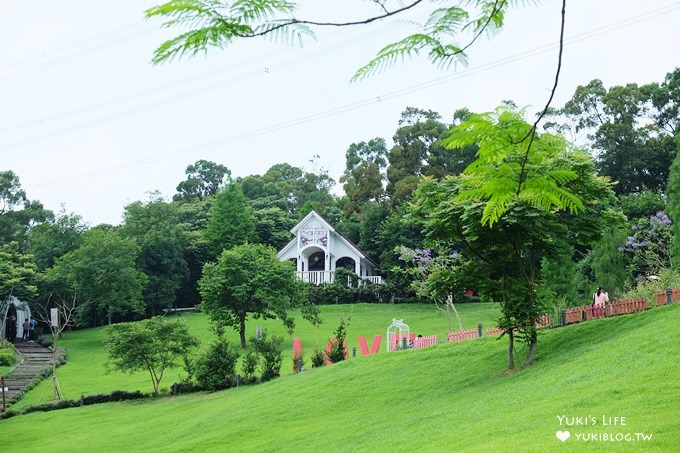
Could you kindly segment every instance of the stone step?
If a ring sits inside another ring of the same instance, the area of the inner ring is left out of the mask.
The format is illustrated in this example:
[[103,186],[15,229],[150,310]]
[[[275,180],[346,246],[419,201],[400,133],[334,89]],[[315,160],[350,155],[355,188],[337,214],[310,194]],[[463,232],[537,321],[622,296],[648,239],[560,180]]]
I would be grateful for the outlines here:
[[36,343],[19,342],[14,345],[16,350],[21,354],[21,361],[4,380],[8,390],[5,394],[6,404],[9,405],[9,401],[15,396],[20,394],[40,376],[47,370],[51,370],[52,362],[53,352],[49,349]]

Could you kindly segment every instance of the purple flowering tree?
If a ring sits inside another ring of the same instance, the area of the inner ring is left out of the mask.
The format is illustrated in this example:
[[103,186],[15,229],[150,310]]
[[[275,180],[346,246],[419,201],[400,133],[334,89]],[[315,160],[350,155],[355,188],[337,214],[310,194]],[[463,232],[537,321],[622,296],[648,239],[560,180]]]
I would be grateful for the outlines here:
[[448,325],[448,331],[451,331],[451,311],[455,314],[460,330],[463,330],[462,323],[454,302],[454,292],[464,292],[458,281],[458,274],[464,264],[463,257],[458,252],[448,253],[436,253],[429,249],[412,249],[403,245],[396,248],[400,260],[406,264],[406,269],[399,269],[411,283],[411,286],[419,296],[429,298],[434,301],[436,308],[446,314]]
[[663,211],[659,211],[648,219],[631,226],[631,232],[623,246],[618,249],[629,257],[633,274],[639,276],[646,276],[658,274],[661,269],[671,268],[671,220]]

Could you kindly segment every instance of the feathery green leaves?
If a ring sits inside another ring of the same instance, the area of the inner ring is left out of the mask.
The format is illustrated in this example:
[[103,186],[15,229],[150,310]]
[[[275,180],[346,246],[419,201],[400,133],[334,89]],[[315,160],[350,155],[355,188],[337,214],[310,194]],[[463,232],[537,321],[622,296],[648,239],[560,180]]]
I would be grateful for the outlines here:
[[[373,17],[347,22],[319,22],[295,19],[298,4],[285,0],[171,0],[163,4],[148,9],[145,13],[147,18],[160,17],[164,19],[163,27],[185,27],[189,30],[165,42],[155,51],[152,62],[156,64],[206,52],[211,48],[223,49],[237,39],[266,36],[285,43],[301,42],[304,37],[315,37],[310,26],[343,26],[365,24],[397,15],[428,2],[424,0],[413,0],[405,5],[400,2],[376,2],[379,13]],[[356,72],[352,80],[361,79],[380,72],[399,60],[416,55],[426,54],[431,63],[442,68],[447,68],[456,63],[467,64],[466,50],[483,33],[492,33],[502,28],[505,10],[509,7],[509,0],[458,0],[456,5],[431,9],[426,21],[418,26],[418,32],[386,46],[371,61]],[[438,0],[430,0],[430,3],[442,3]],[[391,9],[387,3],[395,3]]]
[[482,223],[491,227],[502,217],[512,203],[521,202],[545,212],[566,211],[574,215],[584,211],[584,204],[579,195],[570,190],[569,185],[579,177],[570,156],[579,154],[561,137],[548,134],[536,135],[530,155],[526,156],[527,136],[532,127],[522,119],[521,113],[502,107],[491,113],[474,115],[467,121],[454,128],[443,144],[448,148],[458,148],[474,144],[479,146],[477,158],[465,171],[461,178],[461,186],[457,196],[458,200],[484,201],[485,205],[482,217]]
[[155,51],[152,63],[157,64],[188,56],[194,56],[199,53],[205,53],[211,48],[223,49],[237,39],[267,35],[274,39],[282,41],[301,40],[304,35],[314,36],[307,25],[298,23],[292,16],[297,6],[293,3],[283,0],[239,0],[232,2],[216,0],[172,0],[166,3],[146,10],[145,14],[146,18],[159,17],[166,19],[162,27],[188,27],[190,30],[166,41]]
[[[406,37],[394,43],[389,44],[379,51],[376,57],[357,70],[352,80],[358,80],[377,74],[390,67],[398,61],[427,52],[427,57],[431,63],[446,70],[452,65],[458,63],[467,65],[467,58],[466,49],[483,33],[491,33],[500,29],[503,24],[504,11],[508,8],[508,2],[504,0],[495,1],[475,1],[461,2],[470,5],[470,10],[457,6],[453,6],[445,8],[438,8],[431,12],[425,23],[421,25],[422,31]],[[460,35],[469,41],[464,47],[456,42],[460,40]]]

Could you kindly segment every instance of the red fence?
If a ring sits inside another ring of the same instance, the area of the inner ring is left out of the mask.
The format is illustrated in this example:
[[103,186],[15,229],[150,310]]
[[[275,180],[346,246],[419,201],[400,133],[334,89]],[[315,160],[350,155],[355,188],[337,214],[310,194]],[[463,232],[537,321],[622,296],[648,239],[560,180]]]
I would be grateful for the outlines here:
[[632,313],[648,310],[645,298],[637,298],[635,299],[621,300],[613,302],[605,306],[596,306],[590,305],[571,308],[566,310],[566,323],[569,324],[587,320]]
[[[664,305],[667,304],[668,298],[668,292],[669,291],[666,290],[657,292],[656,297],[656,306]],[[680,301],[680,288],[671,288],[671,303],[674,303]]]
[[[456,342],[471,339],[475,339],[479,337],[481,333],[481,326],[477,329],[473,329],[450,332],[447,335],[447,343]],[[537,329],[545,328],[551,326],[551,317],[547,314],[540,317],[536,325]],[[485,330],[484,336],[498,336],[503,333],[503,329],[496,327]]]
[[488,329],[485,332],[485,336],[499,336],[504,332],[503,329],[496,327]]
[[463,330],[452,332],[447,333],[447,343],[456,342],[471,339],[476,339],[478,335],[478,329],[470,329],[466,330]]
[[424,336],[422,337],[418,337],[414,338],[412,345],[412,349],[417,349],[424,348],[429,346],[438,344],[438,336]]
[[[590,305],[566,309],[566,323],[570,324],[587,320],[646,311],[648,308],[645,298],[634,298],[636,299],[618,300],[603,306],[596,306]],[[447,333],[446,343],[456,342],[478,338],[480,331],[477,329],[469,329]],[[436,336],[430,336],[417,338],[413,340],[413,349],[429,346],[438,342]],[[550,327],[552,321],[549,315],[543,315],[537,323],[537,328],[543,328]],[[667,303],[667,291],[661,291],[656,294],[656,305],[662,305]],[[497,327],[486,329],[483,336],[498,336],[502,334],[503,330]],[[680,288],[674,288],[671,292],[671,302],[680,302]]]

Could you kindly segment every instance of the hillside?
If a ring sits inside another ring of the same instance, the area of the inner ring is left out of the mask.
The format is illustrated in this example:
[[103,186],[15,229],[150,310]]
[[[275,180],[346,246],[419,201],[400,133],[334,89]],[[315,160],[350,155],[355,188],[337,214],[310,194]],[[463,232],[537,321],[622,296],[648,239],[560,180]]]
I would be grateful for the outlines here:
[[[302,339],[307,366],[311,366],[309,358],[313,350],[316,338],[322,347],[334,335],[341,318],[351,319],[348,330],[347,343],[350,349],[359,347],[357,336],[365,335],[368,343],[372,342],[374,335],[384,335],[393,318],[403,319],[410,325],[412,332],[427,335],[437,334],[444,342],[448,324],[444,314],[428,304],[345,304],[320,306],[324,321],[318,331],[297,313],[294,337]],[[94,328],[76,331],[66,334],[59,344],[68,350],[68,362],[57,371],[61,389],[66,398],[76,399],[85,394],[109,393],[114,390],[141,391],[148,392],[152,390],[147,372],[135,373],[131,375],[118,372],[106,373],[105,364],[107,358],[105,347],[108,337],[107,328]],[[486,303],[461,304],[458,309],[465,329],[475,328],[480,321],[486,327],[492,327],[500,313],[497,304]],[[256,326],[263,326],[269,333],[284,337],[284,360],[282,370],[283,375],[292,369],[292,339],[278,320],[251,319],[247,324],[247,336],[254,336]],[[191,313],[182,316],[191,331],[204,345],[214,339],[214,334],[210,329],[207,316],[202,313]],[[48,401],[52,394],[51,383],[47,380],[25,395],[27,396],[12,408],[18,409]],[[161,386],[167,388],[186,374],[182,368],[167,371]],[[233,329],[229,328],[224,332],[233,344],[239,344],[238,333]],[[383,340],[381,351],[386,347]],[[451,322],[456,325],[455,319]]]
[[[505,374],[505,340],[483,339],[413,351],[386,353],[356,359],[296,375],[288,375],[267,384],[208,394],[199,394],[30,414],[1,421],[0,442],[6,451],[40,447],[53,451],[492,451],[601,450],[632,450],[680,451],[680,386],[677,359],[680,350],[675,333],[680,322],[680,303],[643,313],[593,321],[547,332],[541,337],[537,362],[529,369]],[[555,437],[557,431],[570,432],[570,438],[563,443]],[[637,440],[636,432],[652,436],[651,440]],[[583,435],[596,435],[598,440],[583,441]],[[589,426],[566,426],[578,421]],[[615,426],[603,426],[603,422],[619,423]]]

